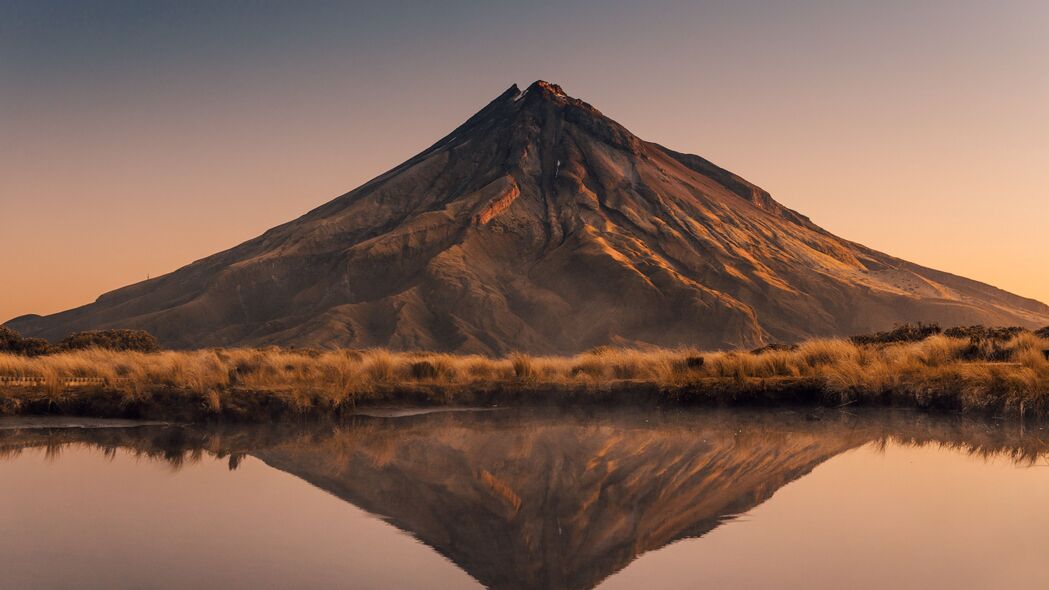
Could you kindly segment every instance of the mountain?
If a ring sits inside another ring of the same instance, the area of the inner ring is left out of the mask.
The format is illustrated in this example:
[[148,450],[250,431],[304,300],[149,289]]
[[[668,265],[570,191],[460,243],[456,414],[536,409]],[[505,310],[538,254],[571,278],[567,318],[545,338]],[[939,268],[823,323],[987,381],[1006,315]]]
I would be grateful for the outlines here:
[[973,281],[904,261],[834,236],[773,199],[766,191],[702,158],[643,141],[583,101],[567,96],[558,85],[538,81],[522,92],[514,85],[430,148],[374,180],[252,240],[167,274],[102,295],[92,304],[45,317],[24,315],[7,324],[26,335],[57,339],[77,330],[119,327],[146,329],[169,347],[248,345],[346,346],[493,353],[521,350],[540,353],[572,352],[603,344],[730,347],[879,330],[904,321],[969,324],[1041,326],[1049,324],[1049,306]]

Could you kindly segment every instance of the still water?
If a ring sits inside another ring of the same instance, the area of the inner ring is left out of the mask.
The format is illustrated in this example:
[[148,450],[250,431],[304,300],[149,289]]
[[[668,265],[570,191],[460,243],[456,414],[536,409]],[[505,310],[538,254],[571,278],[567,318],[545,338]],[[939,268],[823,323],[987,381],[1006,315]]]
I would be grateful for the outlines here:
[[654,588],[1049,588],[1049,467],[1049,430],[1027,423],[877,411],[575,411],[509,410],[425,413],[393,412],[319,424],[214,427],[57,420],[0,419],[0,588]]

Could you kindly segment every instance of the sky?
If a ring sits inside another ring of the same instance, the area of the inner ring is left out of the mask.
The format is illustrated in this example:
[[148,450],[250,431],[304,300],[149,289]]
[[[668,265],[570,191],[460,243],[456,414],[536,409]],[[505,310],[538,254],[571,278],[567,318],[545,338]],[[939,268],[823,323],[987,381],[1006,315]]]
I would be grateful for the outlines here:
[[840,236],[914,262],[987,282],[1021,295],[1049,300],[1049,1],[703,1],[411,2],[184,2],[0,0],[0,322],[25,313],[51,313],[91,302],[103,292],[164,273],[245,241],[373,178],[433,143],[511,85],[546,79],[589,102],[644,139],[703,156],[770,191],[775,198]]

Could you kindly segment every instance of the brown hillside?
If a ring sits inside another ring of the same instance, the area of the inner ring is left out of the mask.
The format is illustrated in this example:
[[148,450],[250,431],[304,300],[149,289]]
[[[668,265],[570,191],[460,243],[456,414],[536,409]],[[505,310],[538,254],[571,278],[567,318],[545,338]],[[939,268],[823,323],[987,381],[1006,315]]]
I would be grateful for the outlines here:
[[539,81],[523,92],[513,86],[431,148],[374,180],[252,240],[163,276],[107,293],[90,305],[45,317],[24,316],[8,323],[23,334],[58,340],[73,331],[116,327],[146,329],[170,347],[237,345],[380,346],[465,352],[572,352],[607,343],[713,347],[756,346],[766,342],[874,331],[907,321],[1040,327],[1049,324],[1049,306],[973,281],[908,263],[832,235],[772,199],[765,191],[699,157],[679,153],[639,139],[586,103],[565,95],[559,86]]

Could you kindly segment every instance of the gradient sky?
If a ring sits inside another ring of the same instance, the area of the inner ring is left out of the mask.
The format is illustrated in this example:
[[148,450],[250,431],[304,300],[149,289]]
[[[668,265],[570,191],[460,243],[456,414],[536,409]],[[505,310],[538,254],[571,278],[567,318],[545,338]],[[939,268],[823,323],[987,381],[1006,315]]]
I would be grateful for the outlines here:
[[164,273],[257,235],[373,178],[434,142],[512,84],[547,79],[589,102],[645,139],[702,155],[767,189],[780,201],[836,234],[911,261],[988,282],[1019,294],[1049,300],[1049,1],[1031,1],[725,2],[378,2],[183,2],[2,0],[0,9],[0,321],[25,313],[49,313],[92,301],[103,292]]

